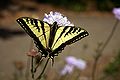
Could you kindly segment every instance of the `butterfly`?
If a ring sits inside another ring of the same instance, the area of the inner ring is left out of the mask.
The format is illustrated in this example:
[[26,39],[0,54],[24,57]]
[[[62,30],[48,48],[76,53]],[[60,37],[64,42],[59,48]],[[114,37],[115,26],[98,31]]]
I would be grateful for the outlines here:
[[38,51],[43,55],[41,56],[47,57],[47,56],[52,59],[60,53],[65,47],[65,46],[73,43],[89,35],[89,33],[84,29],[79,27],[71,26],[58,26],[56,21],[52,24],[50,24],[41,20],[28,17],[21,17],[16,20],[19,24],[25,31],[34,41],[34,44],[35,42],[37,49],[38,47]]

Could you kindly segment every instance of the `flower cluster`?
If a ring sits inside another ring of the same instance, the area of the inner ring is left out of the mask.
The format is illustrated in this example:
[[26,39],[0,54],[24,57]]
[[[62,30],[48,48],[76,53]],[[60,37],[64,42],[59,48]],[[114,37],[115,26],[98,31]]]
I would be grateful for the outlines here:
[[113,11],[113,13],[118,20],[120,20],[120,8],[114,8]]
[[58,26],[75,26],[67,19],[68,18],[58,12],[52,12],[51,10],[50,14],[45,14],[45,16],[43,20],[45,22],[49,23],[50,24],[54,24],[52,23],[57,22]]
[[73,71],[75,67],[81,70],[85,69],[86,67],[86,62],[84,60],[80,59],[76,59],[76,58],[72,56],[68,56],[68,58],[67,56],[65,60],[67,64],[65,66],[61,72],[61,75],[64,75],[68,73],[69,74]]

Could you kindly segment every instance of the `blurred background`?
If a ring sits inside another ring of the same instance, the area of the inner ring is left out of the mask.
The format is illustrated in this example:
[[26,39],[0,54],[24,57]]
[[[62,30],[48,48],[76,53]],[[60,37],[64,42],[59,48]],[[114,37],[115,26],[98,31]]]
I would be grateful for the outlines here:
[[[80,71],[80,75],[78,80],[91,80],[93,68],[93,65],[95,61],[95,56],[97,55],[96,50],[99,45],[104,43],[107,38],[111,32],[116,20],[112,12],[113,8],[120,7],[120,0],[1,0],[0,3],[0,80],[26,80],[25,75],[28,68],[27,62],[28,64],[29,60],[26,54],[29,50],[31,46],[31,38],[25,33],[21,27],[17,24],[16,19],[20,17],[28,17],[39,18],[41,21],[43,18],[45,13],[48,13],[47,14],[51,11],[55,12],[59,12],[64,15],[67,16],[70,21],[76,25],[76,26],[81,27],[88,31],[90,35],[87,37],[71,45],[66,47],[64,51],[61,53],[55,58],[55,62],[53,67],[52,68],[51,64],[47,70],[45,78],[42,80],[59,80],[55,77],[59,75],[61,69],[64,67],[65,63],[65,58],[68,56],[73,56],[79,59],[79,58],[84,60],[88,63],[85,69]],[[97,65],[96,76],[95,74],[96,80],[99,80],[100,77],[104,75],[104,70],[110,68],[110,73],[108,70],[108,74],[112,76],[115,71],[115,77],[117,74],[117,79],[107,77],[107,79],[105,80],[118,80],[120,79],[119,74],[120,76],[120,69],[117,68],[113,69],[113,66],[108,67],[110,63],[115,61],[116,56],[119,54],[120,48],[120,36],[119,38],[120,30],[120,24],[119,22],[117,29],[116,29],[112,38],[109,43],[104,50],[101,57],[100,58]],[[18,74],[22,69],[22,75],[18,75]],[[60,79],[63,80],[70,80],[70,79]],[[118,60],[120,60],[120,56],[119,55]],[[117,63],[119,67],[120,66],[120,62],[119,64]],[[28,80],[32,80],[30,77]],[[76,79],[72,79],[71,80],[75,80]],[[31,77],[31,75],[28,76]]]

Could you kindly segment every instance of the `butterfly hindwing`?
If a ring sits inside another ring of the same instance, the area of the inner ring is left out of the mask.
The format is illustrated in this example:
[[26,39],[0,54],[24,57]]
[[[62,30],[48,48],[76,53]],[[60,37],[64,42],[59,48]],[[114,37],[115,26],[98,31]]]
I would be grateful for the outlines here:
[[49,24],[46,23],[42,21],[35,19],[27,17],[24,17],[17,19],[17,21],[21,26],[28,34],[31,38],[32,37],[36,45],[40,51],[44,54],[45,54],[46,57],[48,53],[47,53],[45,49],[48,47],[49,35],[50,37],[49,33],[50,35],[50,28]]

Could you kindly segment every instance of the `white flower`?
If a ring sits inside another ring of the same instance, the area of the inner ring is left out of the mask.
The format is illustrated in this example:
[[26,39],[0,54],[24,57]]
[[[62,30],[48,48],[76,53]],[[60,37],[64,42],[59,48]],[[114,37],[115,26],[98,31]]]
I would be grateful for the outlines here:
[[75,65],[78,69],[82,70],[86,68],[86,62],[84,60],[80,59],[78,59]]
[[65,60],[67,64],[71,65],[75,65],[77,61],[77,59],[76,58],[72,56],[68,56],[68,58],[67,56]]
[[49,23],[50,24],[54,24],[52,23],[57,22],[58,26],[74,26],[74,24],[70,23],[71,22],[67,19],[68,18],[58,12],[54,12],[54,14],[51,10],[50,14],[45,14],[45,16],[43,20],[45,22]]
[[85,69],[86,67],[86,62],[84,60],[80,59],[78,59],[72,56],[68,56],[68,58],[67,56],[65,60],[67,64],[72,65],[81,70]]
[[64,75],[68,73],[70,74],[72,72],[74,68],[78,68],[78,69],[82,70],[86,68],[86,61],[82,60],[83,59],[78,59],[72,56],[68,56],[68,58],[67,56],[65,60],[66,62],[67,63],[64,68],[61,72],[61,75]]
[[62,69],[61,74],[61,75],[70,74],[72,71],[73,73],[74,66],[70,65],[66,64],[68,65],[64,65],[66,66]]
[[114,8],[113,11],[113,13],[118,20],[120,20],[120,8]]

